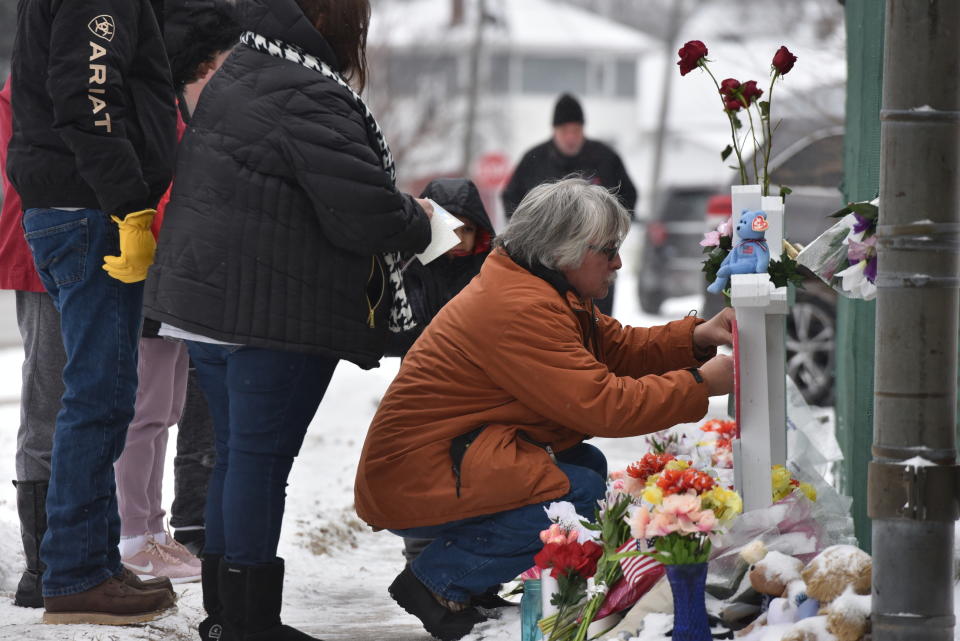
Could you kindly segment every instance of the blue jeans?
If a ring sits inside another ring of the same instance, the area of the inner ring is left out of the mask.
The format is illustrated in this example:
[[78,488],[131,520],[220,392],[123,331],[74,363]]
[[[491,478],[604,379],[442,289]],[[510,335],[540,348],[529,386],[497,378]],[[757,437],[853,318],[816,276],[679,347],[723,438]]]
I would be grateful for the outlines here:
[[597,503],[605,495],[607,467],[604,455],[594,446],[582,443],[557,454],[558,465],[570,481],[570,491],[567,495],[542,503],[536,503],[508,511],[431,526],[390,531],[404,537],[434,539],[411,564],[412,571],[431,591],[453,601],[467,602],[470,596],[484,593],[490,587],[512,579],[533,565],[533,557],[543,546],[538,534],[551,525],[544,509],[550,502],[571,501],[579,514],[592,520]]
[[61,332],[67,361],[63,371],[64,392],[55,427],[47,505],[48,528],[41,545],[41,557],[47,566],[43,579],[43,595],[49,597],[78,593],[98,585],[121,570],[118,548],[120,529],[113,465],[123,450],[128,424],[133,416],[137,382],[137,350],[141,323],[143,283],[125,284],[109,276],[101,267],[104,255],[119,255],[119,228],[100,210],[69,211],[31,208],[24,213],[23,226],[39,275],[61,316]]
[[216,459],[207,492],[205,554],[224,555],[229,562],[249,565],[275,562],[285,504],[285,489],[292,464],[335,370],[338,359],[285,351],[188,341],[188,349],[213,419]]

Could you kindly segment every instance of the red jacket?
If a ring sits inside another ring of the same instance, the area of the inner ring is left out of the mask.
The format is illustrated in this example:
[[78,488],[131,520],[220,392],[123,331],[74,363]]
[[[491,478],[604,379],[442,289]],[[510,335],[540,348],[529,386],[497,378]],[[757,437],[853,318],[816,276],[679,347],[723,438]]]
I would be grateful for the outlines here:
[[45,291],[36,271],[32,255],[24,238],[21,222],[21,200],[11,184],[5,171],[8,147],[12,134],[12,115],[10,82],[8,78],[0,92],[0,184],[2,184],[3,202],[0,212],[0,289],[39,292]]

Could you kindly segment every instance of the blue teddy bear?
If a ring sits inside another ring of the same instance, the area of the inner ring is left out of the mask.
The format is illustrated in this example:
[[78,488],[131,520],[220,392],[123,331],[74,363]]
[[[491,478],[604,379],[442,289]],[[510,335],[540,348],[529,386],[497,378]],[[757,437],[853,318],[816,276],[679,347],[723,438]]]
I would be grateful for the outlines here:
[[724,259],[717,273],[717,277],[707,290],[712,293],[719,293],[727,288],[730,274],[767,273],[770,259],[770,254],[765,238],[765,233],[768,227],[766,215],[763,211],[753,211],[745,210],[741,213],[736,229],[740,240]]

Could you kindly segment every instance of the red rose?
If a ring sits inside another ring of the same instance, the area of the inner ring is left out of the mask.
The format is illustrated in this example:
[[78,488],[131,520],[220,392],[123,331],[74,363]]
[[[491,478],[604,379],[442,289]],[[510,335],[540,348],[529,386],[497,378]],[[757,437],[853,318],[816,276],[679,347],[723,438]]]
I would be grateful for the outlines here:
[[591,541],[588,541],[580,545],[580,555],[574,569],[579,575],[585,579],[591,577],[595,574],[597,563],[603,552],[603,548],[599,545]]
[[748,105],[756,101],[763,93],[763,91],[757,87],[756,81],[751,80],[744,83],[741,87],[741,95]]
[[554,564],[554,558],[556,554],[566,544],[552,543],[547,543],[540,552],[535,555],[534,560],[536,566],[542,569],[546,569],[552,567]]
[[772,61],[772,66],[780,75],[784,75],[792,69],[797,59],[785,46],[781,46],[776,52]]
[[730,99],[725,101],[725,106],[726,110],[731,111],[738,111],[742,106],[742,105],[739,99]]
[[740,89],[741,85],[739,81],[733,78],[726,78],[720,84],[720,94],[729,99],[735,98],[738,89]]
[[677,64],[679,64],[681,76],[685,75],[697,67],[702,59],[708,54],[708,50],[702,41],[697,40],[693,40],[686,43],[678,52],[680,59]]

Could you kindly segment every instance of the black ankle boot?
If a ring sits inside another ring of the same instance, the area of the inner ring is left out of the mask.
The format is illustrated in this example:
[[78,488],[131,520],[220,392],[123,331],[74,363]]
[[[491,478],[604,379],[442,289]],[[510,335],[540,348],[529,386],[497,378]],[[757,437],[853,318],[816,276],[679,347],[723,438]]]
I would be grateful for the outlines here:
[[283,625],[280,618],[284,570],[284,561],[278,558],[274,563],[253,566],[229,563],[225,561],[220,564],[220,591],[226,632],[230,641],[322,641],[289,626]]
[[45,532],[47,523],[45,505],[48,486],[47,481],[14,481],[17,491],[17,508],[20,521],[22,542],[26,561],[26,569],[20,579],[14,598],[14,604],[23,607],[40,608],[44,607],[42,593],[42,575],[46,566],[40,559],[40,545]]
[[201,581],[203,606],[207,616],[198,626],[199,636],[202,641],[230,641],[229,636],[224,634],[222,606],[219,589],[219,571],[222,555],[205,555],[201,559]]
[[415,576],[409,565],[396,578],[388,589],[390,595],[404,610],[420,619],[426,631],[441,641],[455,641],[468,634],[476,624],[487,619],[472,606],[455,613],[441,605],[422,582]]

